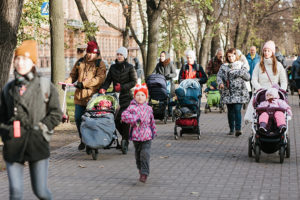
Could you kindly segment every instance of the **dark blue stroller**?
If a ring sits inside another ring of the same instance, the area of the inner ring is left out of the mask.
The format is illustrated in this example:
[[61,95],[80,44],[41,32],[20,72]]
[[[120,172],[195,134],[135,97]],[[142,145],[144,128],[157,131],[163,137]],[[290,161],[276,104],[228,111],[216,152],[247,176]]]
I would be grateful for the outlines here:
[[151,106],[153,110],[154,118],[156,119],[163,120],[166,125],[168,117],[168,112],[167,108],[170,100],[169,95],[169,93],[167,89],[167,82],[164,76],[160,74],[153,74],[148,77],[146,82],[149,92],[149,106]]
[[179,86],[175,91],[177,98],[177,103],[176,108],[174,111],[174,115],[176,119],[174,130],[174,136],[177,141],[178,138],[177,127],[181,127],[180,133],[180,137],[185,133],[195,133],[199,136],[196,138],[200,139],[201,132],[200,129],[200,112],[201,98],[202,94],[201,85],[196,81],[192,79],[186,79],[181,82]]

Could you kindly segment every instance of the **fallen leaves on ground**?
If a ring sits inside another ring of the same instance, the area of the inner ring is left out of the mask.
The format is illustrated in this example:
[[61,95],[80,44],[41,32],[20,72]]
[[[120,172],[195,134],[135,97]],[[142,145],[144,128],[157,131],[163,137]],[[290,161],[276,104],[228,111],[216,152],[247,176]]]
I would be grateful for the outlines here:
[[173,144],[169,143],[164,146],[168,147],[172,147],[170,146]]
[[169,156],[160,156],[160,158],[164,159],[169,158]]
[[77,167],[84,168],[86,168],[86,166],[81,164]]

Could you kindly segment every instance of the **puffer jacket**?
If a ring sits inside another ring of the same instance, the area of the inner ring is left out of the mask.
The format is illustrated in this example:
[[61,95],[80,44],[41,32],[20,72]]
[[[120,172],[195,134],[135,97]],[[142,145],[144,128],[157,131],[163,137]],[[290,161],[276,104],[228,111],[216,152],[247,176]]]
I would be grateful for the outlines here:
[[133,95],[131,91],[130,90],[136,85],[137,81],[137,75],[134,67],[126,61],[121,63],[119,63],[116,59],[116,64],[111,65],[105,81],[101,88],[107,90],[109,87],[111,83],[113,83],[113,87],[118,83],[120,84],[121,88],[119,99],[121,110],[129,106],[131,100],[133,99]]
[[101,86],[104,81],[106,77],[106,67],[104,62],[100,59],[91,62],[87,62],[84,57],[83,57],[76,62],[70,74],[70,76],[65,82],[67,83],[82,82],[84,88],[82,89],[76,89],[74,96],[74,103],[82,106],[86,106],[88,102],[94,94],[98,92],[98,88]]
[[238,61],[235,62],[231,64],[226,63],[222,65],[217,75],[217,81],[218,85],[222,84],[224,85],[224,89],[221,94],[222,98],[222,102],[225,104],[242,103],[247,103],[249,100],[249,93],[246,86],[245,81],[249,81],[250,79],[250,75],[246,67],[242,62]]
[[292,78],[295,80],[300,80],[300,56],[298,56],[297,60],[294,61],[292,65]]
[[132,100],[131,103],[125,111],[123,111],[121,118],[123,122],[124,122],[131,125],[130,130],[130,134],[129,136],[132,141],[145,141],[152,140],[157,134],[157,132],[152,108],[146,103],[142,104],[138,104],[135,100]]
[[[45,135],[44,129],[40,125],[46,126],[48,130],[52,130],[60,123],[62,115],[58,94],[54,85],[53,84],[49,85],[50,91],[49,101],[46,104],[41,92],[40,81],[38,76],[37,76],[26,84],[26,90],[21,97],[19,93],[20,84],[15,80],[8,83],[5,87],[1,94],[0,109],[1,114],[0,117],[0,124],[6,124],[9,128],[6,130],[0,128],[0,134],[4,143],[3,154],[4,159],[8,162],[18,162],[22,163],[26,161],[36,161],[48,158],[50,154],[49,148],[49,144]],[[21,127],[21,137],[14,137],[13,124],[14,120],[20,121]]]
[[[187,79],[194,79],[198,81],[201,85],[206,83],[208,79],[206,74],[201,66],[196,63],[195,62],[192,66],[192,70],[190,73],[190,68],[189,64],[184,65],[180,70],[178,77],[179,84],[182,80]],[[193,78],[189,77],[190,74],[192,74]]]

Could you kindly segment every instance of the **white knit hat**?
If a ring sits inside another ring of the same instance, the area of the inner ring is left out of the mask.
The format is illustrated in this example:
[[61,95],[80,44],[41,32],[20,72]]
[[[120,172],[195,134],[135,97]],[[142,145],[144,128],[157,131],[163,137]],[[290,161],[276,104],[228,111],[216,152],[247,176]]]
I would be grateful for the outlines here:
[[186,57],[190,57],[194,59],[195,61],[196,57],[195,52],[193,50],[189,50],[187,51],[186,52]]
[[128,52],[126,48],[124,47],[120,47],[117,51],[116,53],[118,54],[118,53],[123,55],[125,59],[127,58],[128,54]]
[[279,98],[279,94],[277,89],[275,88],[269,88],[266,92],[265,94],[267,99],[267,94],[271,94],[273,97],[274,98],[278,99]]

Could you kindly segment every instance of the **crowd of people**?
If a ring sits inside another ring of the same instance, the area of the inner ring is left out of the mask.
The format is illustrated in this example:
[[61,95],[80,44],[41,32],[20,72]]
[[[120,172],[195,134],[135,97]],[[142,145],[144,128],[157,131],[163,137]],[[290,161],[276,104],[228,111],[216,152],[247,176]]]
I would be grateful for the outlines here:
[[[35,66],[37,59],[36,41],[24,41],[22,45],[16,49],[14,59],[15,79],[7,84],[2,91],[0,105],[1,114],[0,118],[2,139],[4,143],[3,153],[7,168],[10,192],[10,199],[21,199],[23,194],[23,170],[25,162],[29,162],[30,173],[34,193],[40,199],[52,199],[51,193],[48,189],[47,182],[49,155],[49,143],[52,131],[61,121],[62,113],[57,92],[53,84],[39,76],[36,72]],[[175,86],[173,79],[178,76],[178,82],[188,79],[193,79],[201,85],[207,84],[207,91],[220,91],[219,95],[212,97],[226,105],[228,110],[227,114],[229,130],[228,135],[240,136],[242,132],[242,116],[241,112],[242,106],[248,103],[255,92],[261,89],[268,89],[265,100],[261,106],[272,105],[286,109],[292,115],[289,105],[279,100],[277,89],[287,90],[288,83],[285,69],[282,63],[282,57],[276,53],[275,42],[268,41],[263,45],[261,58],[256,52],[256,46],[250,46],[250,53],[245,56],[240,50],[232,48],[224,52],[221,48],[217,50],[215,55],[209,62],[205,69],[197,63],[195,52],[191,50],[186,52],[187,63],[182,66],[178,75],[168,52],[164,51],[160,52],[160,60],[152,73],[163,75],[170,84],[172,100],[175,95]],[[150,172],[149,166],[150,158],[151,141],[157,134],[152,108],[147,104],[148,94],[147,84],[137,84],[138,77],[134,66],[127,62],[128,52],[125,47],[121,47],[117,50],[115,63],[111,65],[107,73],[105,64],[101,58],[99,47],[94,40],[87,43],[86,52],[75,64],[69,76],[64,82],[68,84],[74,83],[76,90],[74,95],[75,111],[75,120],[80,139],[78,150],[87,148],[82,140],[81,125],[84,112],[91,97],[96,93],[105,94],[112,83],[114,92],[119,93],[120,108],[115,119],[116,128],[122,137],[120,148],[125,155],[128,150],[129,140],[132,140],[135,148],[136,165],[140,175],[140,181],[145,183]],[[292,78],[296,83],[300,99],[300,54],[292,67]],[[261,131],[265,131],[268,120],[268,113],[263,113],[259,119]],[[282,119],[283,115],[278,111],[275,117],[281,130],[285,130],[286,126]],[[250,120],[253,112],[253,105],[249,103],[246,111],[245,120]],[[169,116],[173,108],[169,104]],[[211,98],[210,107],[215,101]]]

